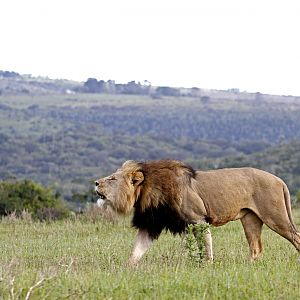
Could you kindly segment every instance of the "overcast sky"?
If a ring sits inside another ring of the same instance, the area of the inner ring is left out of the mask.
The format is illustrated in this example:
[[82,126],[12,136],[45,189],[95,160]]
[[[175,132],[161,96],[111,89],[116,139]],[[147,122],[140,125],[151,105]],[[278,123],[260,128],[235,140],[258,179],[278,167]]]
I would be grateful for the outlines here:
[[181,0],[106,0],[0,0],[0,69],[29,74],[84,81],[89,77],[106,80],[111,79],[121,82],[149,80],[153,85],[161,85],[223,89],[238,88],[243,91],[300,95],[300,0]]

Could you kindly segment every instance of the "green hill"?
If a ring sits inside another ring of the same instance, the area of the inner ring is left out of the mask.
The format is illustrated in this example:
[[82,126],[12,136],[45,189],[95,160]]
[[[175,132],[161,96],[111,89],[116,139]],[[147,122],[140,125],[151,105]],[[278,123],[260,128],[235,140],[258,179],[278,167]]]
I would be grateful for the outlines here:
[[116,169],[127,159],[138,159],[142,160],[166,158],[174,158],[184,160],[195,167],[208,168],[242,165],[257,166],[284,177],[294,192],[300,188],[299,176],[300,172],[299,146],[300,134],[300,101],[294,97],[284,97],[274,96],[274,102],[271,96],[247,100],[242,97],[226,97],[226,93],[215,93],[211,91],[210,98],[185,96],[160,96],[158,99],[149,95],[141,95],[90,93],[68,94],[64,93],[34,94],[0,94],[0,178],[4,179],[9,177],[28,178],[55,187],[69,200],[73,192],[84,191],[89,187],[89,182]]

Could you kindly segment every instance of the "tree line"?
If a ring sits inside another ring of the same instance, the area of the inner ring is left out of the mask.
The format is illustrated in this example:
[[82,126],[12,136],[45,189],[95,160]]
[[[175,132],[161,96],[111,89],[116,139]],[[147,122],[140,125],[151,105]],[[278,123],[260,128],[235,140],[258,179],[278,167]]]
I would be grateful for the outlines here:
[[[94,78],[88,78],[86,82],[84,82],[83,88],[79,88],[78,91],[82,92],[91,93],[103,93],[116,94],[139,95],[150,95],[154,98],[159,98],[163,96],[178,96],[182,95],[180,88],[176,88],[165,86],[153,87],[150,82],[146,79],[142,84],[141,82],[131,81],[125,84],[116,83],[114,80],[110,80],[106,81],[102,80],[98,80]],[[194,94],[201,89],[197,88],[193,88]],[[190,95],[192,94],[185,94],[184,95]]]

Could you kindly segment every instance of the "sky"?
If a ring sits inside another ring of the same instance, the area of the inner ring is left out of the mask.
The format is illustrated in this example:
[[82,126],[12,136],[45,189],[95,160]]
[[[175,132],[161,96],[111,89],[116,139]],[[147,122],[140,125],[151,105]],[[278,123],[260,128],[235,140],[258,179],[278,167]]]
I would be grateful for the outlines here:
[[0,70],[14,71],[35,76],[47,76],[51,78],[62,78],[83,81],[90,77],[106,80],[114,80],[118,83],[149,80],[153,85],[223,89],[239,88],[241,91],[300,96],[300,0],[294,0],[160,0],[32,0],[0,0]]

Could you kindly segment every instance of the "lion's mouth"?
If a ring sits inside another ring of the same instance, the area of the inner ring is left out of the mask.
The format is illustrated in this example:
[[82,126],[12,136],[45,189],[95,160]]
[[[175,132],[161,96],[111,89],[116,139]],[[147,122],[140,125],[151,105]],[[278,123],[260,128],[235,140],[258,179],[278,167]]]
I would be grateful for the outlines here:
[[106,196],[102,193],[97,190],[96,191],[96,192],[99,197],[99,199],[103,200],[107,200]]
[[99,197],[98,201],[97,199],[97,204],[99,207],[106,208],[107,206],[110,202],[105,195],[97,190],[96,191],[96,192]]

